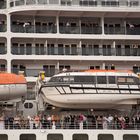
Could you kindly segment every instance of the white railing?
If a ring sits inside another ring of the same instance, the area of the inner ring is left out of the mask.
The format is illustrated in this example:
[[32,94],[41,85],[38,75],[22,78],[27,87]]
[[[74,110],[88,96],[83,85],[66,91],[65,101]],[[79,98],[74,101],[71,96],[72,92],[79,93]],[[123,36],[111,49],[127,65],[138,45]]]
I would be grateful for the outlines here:
[[140,7],[140,1],[138,0],[125,0],[127,1],[121,0],[116,1],[114,0],[106,0],[108,1],[104,0],[100,1],[96,0],[97,1],[89,0],[9,0],[10,7],[25,5],[52,5],[69,6],[74,6],[91,7],[123,7],[121,6],[126,7]]

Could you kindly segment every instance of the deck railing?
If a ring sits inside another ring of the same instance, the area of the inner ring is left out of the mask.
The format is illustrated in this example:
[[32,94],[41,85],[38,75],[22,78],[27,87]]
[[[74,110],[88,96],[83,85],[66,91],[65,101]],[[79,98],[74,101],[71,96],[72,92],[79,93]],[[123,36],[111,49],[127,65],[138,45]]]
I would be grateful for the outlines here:
[[[57,33],[57,26],[55,25],[49,26],[41,25],[43,26],[35,25],[25,25],[27,26],[21,25],[11,25],[11,31],[17,33]],[[73,26],[75,27],[69,26],[60,26],[59,29],[59,33],[64,34],[102,34],[102,27],[100,26],[93,27],[89,27]],[[104,33],[110,35],[108,34],[113,35],[111,34],[117,35],[115,34],[122,35],[140,35],[140,27],[132,27],[134,28],[126,27],[104,27]],[[6,31],[6,25],[0,25],[0,32],[2,32]]]
[[137,0],[132,0],[128,1],[120,0],[116,1],[112,0],[106,0],[108,1],[104,0],[100,1],[96,0],[95,1],[87,0],[11,0],[10,3],[10,7],[18,6],[23,5],[52,5],[69,6],[74,6],[91,7],[131,7],[129,8],[134,7],[140,7],[140,2]]
[[25,47],[16,47],[12,46],[12,51],[11,53],[15,55],[63,55],[67,56],[72,55],[90,56],[140,56],[140,48],[109,48],[108,47],[102,48],[87,47],[83,48],[73,48],[71,47],[67,48],[63,47],[61,48],[57,47],[53,48],[43,47],[37,48],[39,47],[31,47],[33,46],[28,47],[24,46]]
[[86,121],[80,121],[82,122],[77,121],[71,122],[72,121],[67,122],[63,121],[59,121],[43,120],[36,121],[32,120],[25,120],[21,119],[23,120],[18,120],[16,121],[12,120],[8,122],[6,120],[4,125],[4,120],[0,122],[3,123],[3,125],[1,124],[0,130],[1,129],[33,129],[101,129],[120,130],[118,129],[123,130],[121,129],[128,130],[138,130],[140,129],[140,125],[139,123],[135,123],[129,122],[131,123],[119,122],[107,122],[103,121],[105,122],[100,121],[102,122],[94,121],[96,122]]

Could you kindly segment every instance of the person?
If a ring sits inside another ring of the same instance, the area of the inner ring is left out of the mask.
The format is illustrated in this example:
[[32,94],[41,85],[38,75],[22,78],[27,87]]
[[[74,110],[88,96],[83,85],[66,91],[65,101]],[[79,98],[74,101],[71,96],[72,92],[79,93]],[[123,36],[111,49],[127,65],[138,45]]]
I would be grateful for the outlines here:
[[108,129],[108,122],[107,124],[108,120],[106,116],[103,116],[103,121],[102,119],[103,123],[102,122],[103,126],[103,129]]
[[112,115],[110,114],[109,113],[108,122],[110,130],[112,127],[113,129],[113,119],[114,119]]

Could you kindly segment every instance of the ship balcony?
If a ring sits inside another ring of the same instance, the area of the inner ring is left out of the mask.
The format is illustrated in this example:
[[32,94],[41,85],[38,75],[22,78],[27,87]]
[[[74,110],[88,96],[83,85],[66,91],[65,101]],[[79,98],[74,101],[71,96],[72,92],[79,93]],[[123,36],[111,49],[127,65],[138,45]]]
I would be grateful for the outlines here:
[[74,1],[70,0],[36,0],[38,1],[34,0],[10,0],[10,4],[9,2],[10,7],[25,5],[50,5],[67,6],[73,6],[90,7],[139,7],[140,5],[140,4],[139,0],[125,0],[127,1],[121,0],[116,1],[112,0],[100,0],[102,1],[94,0],[96,1],[88,0],[72,0]]
[[79,48],[73,47],[69,48],[65,47],[66,48],[60,47],[39,47],[33,47],[29,46],[25,47],[26,46],[17,47],[13,47],[12,45],[11,53],[14,55],[63,55],[67,56],[71,55],[86,56],[140,56],[140,48],[106,48],[91,48],[85,47]]

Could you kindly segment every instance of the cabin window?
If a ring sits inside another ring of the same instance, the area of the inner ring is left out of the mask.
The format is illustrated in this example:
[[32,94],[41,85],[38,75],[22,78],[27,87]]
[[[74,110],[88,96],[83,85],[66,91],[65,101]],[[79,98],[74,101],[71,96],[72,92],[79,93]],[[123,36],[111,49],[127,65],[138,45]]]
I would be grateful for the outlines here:
[[139,140],[139,136],[134,134],[124,134],[123,136],[123,140]]
[[36,135],[34,134],[21,134],[20,136],[20,140],[36,140]]
[[48,134],[47,136],[47,140],[63,140],[63,135],[61,134]]
[[86,134],[73,134],[73,140],[88,140],[88,135]]
[[111,84],[116,84],[115,77],[116,76],[109,76],[108,79],[108,83]]
[[4,134],[0,134],[0,140],[8,140],[8,135]]
[[125,83],[125,77],[118,77],[117,80],[118,83]]
[[99,134],[98,136],[98,140],[114,140],[114,138],[112,134]]
[[107,81],[106,76],[97,76],[97,83],[100,84],[107,84]]

